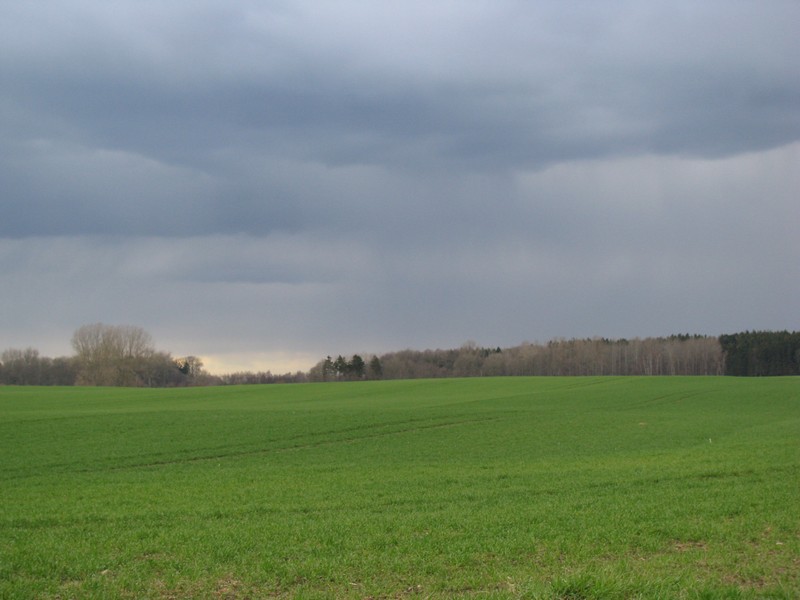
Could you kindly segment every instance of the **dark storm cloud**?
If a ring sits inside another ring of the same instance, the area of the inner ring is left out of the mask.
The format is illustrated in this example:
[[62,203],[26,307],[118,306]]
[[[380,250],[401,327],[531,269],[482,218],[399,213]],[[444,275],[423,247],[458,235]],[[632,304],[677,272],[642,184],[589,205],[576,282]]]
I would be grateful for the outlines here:
[[[3,66],[7,100],[70,124],[87,143],[127,149],[173,161],[195,164],[229,146],[308,161],[455,166],[538,166],[561,160],[645,151],[684,152],[715,156],[775,146],[797,139],[800,126],[795,108],[800,92],[793,61],[798,44],[789,24],[800,12],[795,4],[720,3],[655,5],[650,12],[633,3],[626,11],[604,3],[581,4],[580,10],[515,2],[473,3],[470,11],[411,3],[401,8],[345,2],[329,14],[300,2],[259,11],[253,3],[181,5],[158,10],[133,4],[120,12],[85,5],[75,12],[41,4],[19,11],[29,19],[29,31],[6,36]],[[19,26],[20,17],[10,20],[7,29]]]

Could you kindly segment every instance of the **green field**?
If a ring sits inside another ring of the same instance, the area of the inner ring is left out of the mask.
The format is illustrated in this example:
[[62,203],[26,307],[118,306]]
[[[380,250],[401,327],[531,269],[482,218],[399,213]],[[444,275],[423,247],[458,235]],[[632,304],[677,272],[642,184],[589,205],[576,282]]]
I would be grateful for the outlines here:
[[92,388],[0,388],[0,598],[800,598],[800,378],[604,378],[500,378],[198,388],[167,390]]

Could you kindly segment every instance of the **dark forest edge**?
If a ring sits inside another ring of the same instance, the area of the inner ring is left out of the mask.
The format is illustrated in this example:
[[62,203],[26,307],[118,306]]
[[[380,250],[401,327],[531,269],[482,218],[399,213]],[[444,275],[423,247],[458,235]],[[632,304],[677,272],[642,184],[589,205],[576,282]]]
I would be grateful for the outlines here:
[[42,356],[33,348],[5,350],[0,357],[0,385],[81,385],[147,387],[169,387],[394,379],[500,376],[592,376],[613,375],[628,376],[677,375],[783,376],[800,375],[800,332],[751,331],[713,336],[681,334],[667,337],[623,339],[557,339],[544,343],[526,343],[504,349],[481,347],[471,341],[456,349],[405,350],[376,355],[324,358],[307,372],[276,374],[269,372],[239,372],[214,376],[203,369],[202,360],[195,356],[179,357],[155,349],[150,335],[139,327],[97,324],[80,327],[71,338],[75,356],[51,358]]

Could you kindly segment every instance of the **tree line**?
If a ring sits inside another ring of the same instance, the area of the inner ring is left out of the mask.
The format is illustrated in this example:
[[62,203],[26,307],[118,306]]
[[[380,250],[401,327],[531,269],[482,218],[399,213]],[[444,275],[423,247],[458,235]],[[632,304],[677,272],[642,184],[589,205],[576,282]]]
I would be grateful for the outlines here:
[[76,355],[67,357],[51,358],[40,356],[38,350],[32,348],[5,350],[0,356],[0,383],[10,385],[68,385],[150,387],[171,387],[205,383],[206,374],[202,368],[202,361],[196,357],[173,358],[169,353],[156,350],[150,335],[140,327],[97,323],[82,326],[73,333],[71,343]]
[[740,376],[763,376],[800,375],[800,332],[789,332],[748,331],[740,333],[723,335],[719,338],[722,351],[725,357],[725,374]]
[[80,326],[71,339],[75,356],[54,358],[40,356],[36,348],[8,349],[0,354],[0,385],[81,385],[169,387],[196,385],[224,385],[423,378],[496,376],[664,375],[718,375],[751,376],[800,375],[800,333],[760,331],[725,334],[718,337],[684,334],[652,338],[617,339],[597,338],[552,340],[546,343],[526,343],[505,349],[481,347],[471,341],[456,349],[404,350],[377,355],[327,356],[307,372],[276,374],[269,372],[240,372],[213,376],[204,370],[202,360],[194,356],[176,358],[155,348],[151,336],[140,327],[97,324]]
[[[607,375],[634,376],[675,375],[714,376],[720,375],[753,376],[800,375],[800,332],[778,331],[759,331],[722,335],[718,337],[690,334],[628,339],[589,338],[583,339],[557,339],[544,343],[526,343],[506,349],[482,347],[470,341],[457,349],[404,350],[371,357],[368,362],[370,366],[360,378],[385,379],[494,376],[566,376]],[[331,379],[328,358],[312,368],[308,378],[313,381],[348,378],[338,374]]]
[[[497,376],[570,376],[595,375],[724,375],[724,359],[719,341],[715,337],[692,335],[676,335],[665,338],[627,339],[612,340],[604,338],[553,340],[544,344],[527,343],[505,349],[481,347],[471,341],[456,349],[419,350],[404,350],[373,357],[369,362],[377,367],[367,371],[366,378],[398,379],[421,378]],[[311,380],[321,380],[317,375],[324,371],[319,363],[311,372]]]
[[359,355],[355,353],[349,360],[339,354],[334,361],[329,355],[310,369],[308,376],[309,381],[350,381],[364,379],[383,379],[383,371],[381,361],[378,356],[372,356],[368,363]]
[[70,339],[75,355],[53,358],[41,356],[35,348],[5,350],[0,355],[0,385],[70,385],[141,387],[165,387],[281,383],[295,383],[308,381],[308,374],[303,372],[276,375],[269,372],[239,372],[222,375],[212,375],[205,370],[201,358],[194,356],[174,357],[168,352],[157,350],[149,333],[137,326],[96,323],[79,327]]

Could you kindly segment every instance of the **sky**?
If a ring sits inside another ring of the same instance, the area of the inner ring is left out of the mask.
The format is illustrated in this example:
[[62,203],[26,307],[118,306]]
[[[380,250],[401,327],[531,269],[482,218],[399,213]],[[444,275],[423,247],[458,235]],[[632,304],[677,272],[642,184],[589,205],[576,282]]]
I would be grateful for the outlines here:
[[40,0],[5,0],[0,12],[0,349],[34,347],[46,356],[70,355],[72,332],[87,323],[136,325],[150,333],[158,350],[202,357],[209,372],[306,370],[326,355],[376,354],[407,348],[455,348],[468,341],[492,347],[576,337],[630,338],[687,333],[715,335],[755,329],[800,330],[800,3],[795,0],[613,1],[436,0],[323,2],[307,0]]

